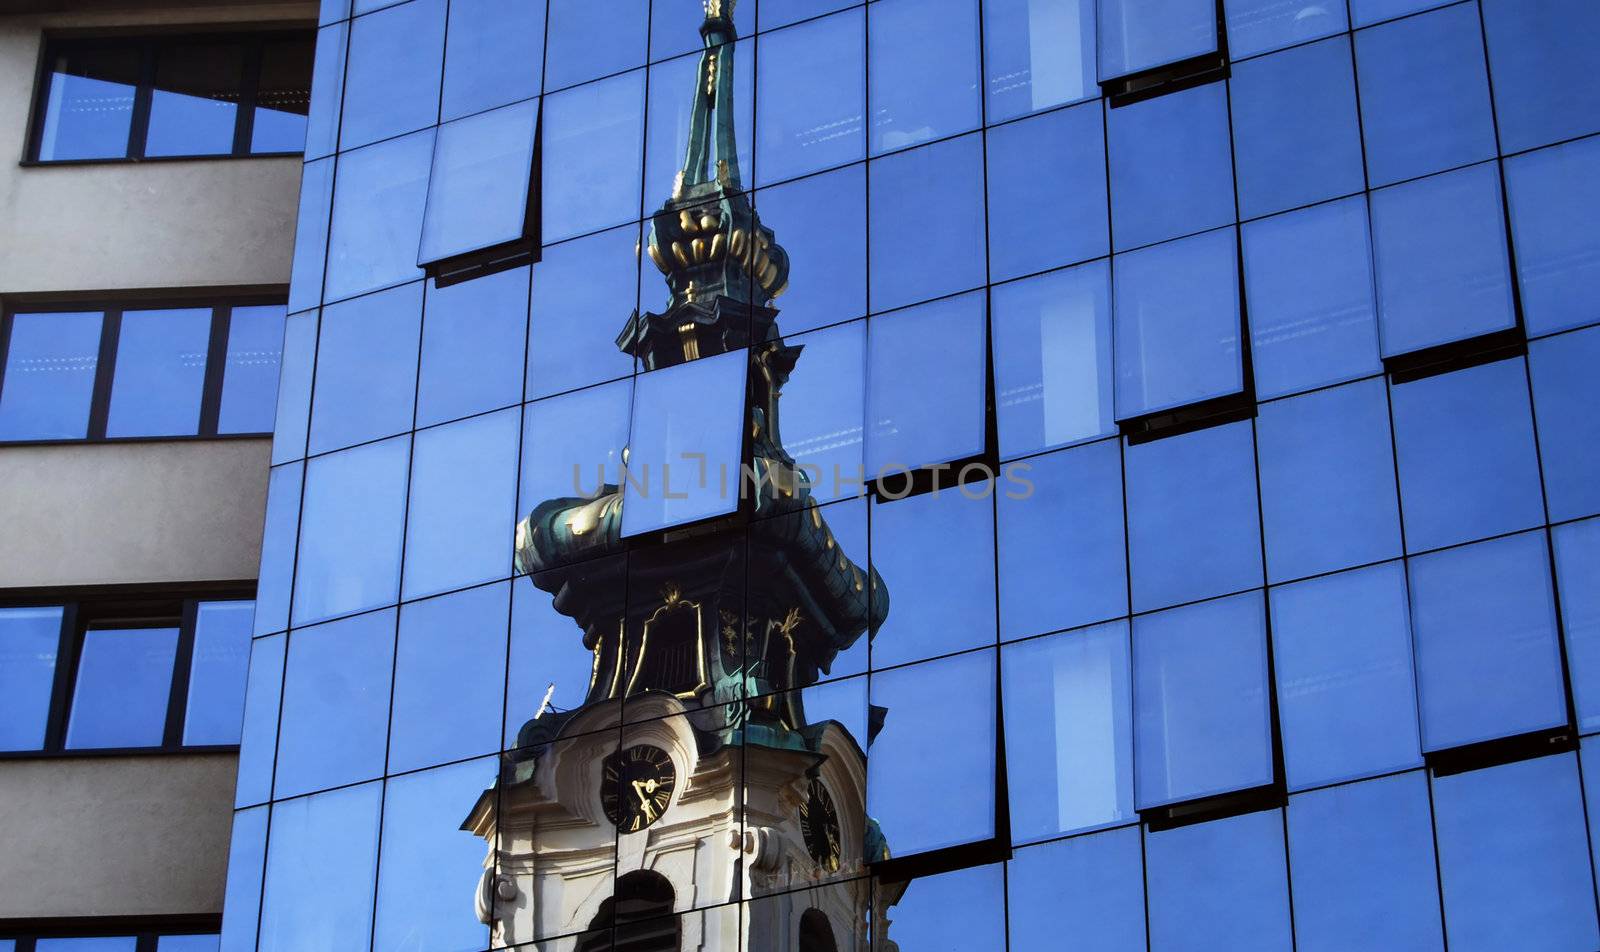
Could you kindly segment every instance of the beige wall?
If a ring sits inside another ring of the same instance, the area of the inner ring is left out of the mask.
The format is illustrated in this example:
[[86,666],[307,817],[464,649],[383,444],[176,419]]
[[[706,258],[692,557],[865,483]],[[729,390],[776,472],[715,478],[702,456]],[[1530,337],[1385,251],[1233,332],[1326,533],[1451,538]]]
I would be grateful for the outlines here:
[[237,761],[233,753],[128,757],[58,758],[5,762],[0,776],[0,918],[214,914],[221,913],[232,817],[231,810]]

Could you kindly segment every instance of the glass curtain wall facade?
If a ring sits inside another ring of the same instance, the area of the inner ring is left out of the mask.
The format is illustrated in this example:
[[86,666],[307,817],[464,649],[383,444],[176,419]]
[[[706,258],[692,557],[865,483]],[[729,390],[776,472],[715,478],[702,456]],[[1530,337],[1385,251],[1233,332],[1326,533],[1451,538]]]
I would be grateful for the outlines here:
[[1587,0],[873,0],[605,0],[338,0],[323,4],[283,360],[222,943],[224,950],[743,949],[1596,949],[1592,734],[1600,730],[1600,171],[1600,8]]

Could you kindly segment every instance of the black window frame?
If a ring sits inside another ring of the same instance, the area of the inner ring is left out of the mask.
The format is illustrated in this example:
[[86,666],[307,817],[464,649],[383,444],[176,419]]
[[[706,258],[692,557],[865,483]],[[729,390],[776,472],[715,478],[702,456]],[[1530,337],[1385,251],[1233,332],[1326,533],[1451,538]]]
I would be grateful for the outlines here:
[[[31,99],[28,130],[21,165],[40,166],[243,158],[270,158],[303,155],[304,149],[284,152],[253,152],[251,146],[264,49],[270,44],[285,40],[301,39],[314,52],[317,29],[309,24],[301,27],[275,25],[270,29],[191,29],[155,32],[115,33],[47,32],[42,40]],[[146,157],[145,152],[159,52],[167,48],[198,44],[238,42],[243,61],[232,145],[230,152]],[[47,113],[53,59],[66,50],[132,49],[140,56],[140,77],[135,94],[128,139],[123,155],[95,158],[43,159],[39,156]],[[308,92],[312,77],[306,76]]]

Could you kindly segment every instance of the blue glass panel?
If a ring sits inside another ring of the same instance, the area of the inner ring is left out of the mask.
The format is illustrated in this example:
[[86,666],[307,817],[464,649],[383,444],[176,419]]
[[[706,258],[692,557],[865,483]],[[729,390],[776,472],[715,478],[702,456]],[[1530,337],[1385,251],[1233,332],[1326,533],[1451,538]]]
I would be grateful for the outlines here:
[[369,948],[382,785],[375,783],[274,804],[262,902],[259,952],[299,952],[317,948],[358,950]]
[[1287,877],[1281,811],[1270,810],[1145,835],[1145,852],[1151,948],[1202,950],[1280,950],[1292,948]]
[[181,43],[157,49],[155,81],[152,91],[144,151],[147,156],[217,155],[232,153],[244,67],[244,48],[238,43]]
[[1564,139],[1600,131],[1600,78],[1593,68],[1593,37],[1600,33],[1600,8],[1586,0],[1561,0],[1533,4],[1511,0],[1485,0],[1483,12],[1499,136],[1502,152],[1520,151]]
[[1257,424],[1260,477],[1269,582],[1284,581],[1389,558],[1403,554],[1386,388],[1382,380],[1370,380],[1261,405]]
[[1002,952],[1005,948],[1005,886],[1002,865],[969,868],[913,880],[893,908],[893,921],[888,930],[889,940],[904,949],[935,949],[958,938],[962,952]]
[[1273,776],[1264,600],[1259,591],[1137,617],[1133,621],[1133,654],[1137,806],[1143,809],[1271,783]]
[[758,9],[759,17],[759,30],[765,31],[803,20],[817,17],[853,5],[851,0],[784,0],[780,3],[769,3]]
[[210,307],[166,310],[128,310],[121,315],[107,427],[109,437],[193,435],[198,429],[212,319]]
[[1146,952],[1143,854],[1138,827],[1129,827],[1017,850],[1007,868],[1007,901],[1010,947],[1019,950],[1058,947],[1093,949],[1103,952]]
[[1421,758],[1405,573],[1401,563],[1395,562],[1275,588],[1271,591],[1272,636],[1284,762],[1290,789],[1299,789],[1420,765]]
[[876,501],[871,508],[871,563],[883,578],[893,580],[891,613],[872,639],[872,667],[880,668],[995,643],[994,523],[987,482],[924,494],[892,502]]
[[633,382],[625,380],[540,401],[526,407],[518,511],[527,514],[541,501],[558,498],[598,496],[605,485],[615,488],[622,486],[622,451],[627,444]]
[[292,589],[295,547],[298,532],[303,470],[302,463],[273,468],[269,477],[253,632],[258,635],[284,630],[288,627],[290,593]]
[[220,937],[215,934],[175,934],[156,937],[156,952],[220,952]]
[[[505,696],[504,748],[516,747],[520,728],[538,713],[547,694],[554,710],[572,710],[584,705],[594,676],[595,652],[583,645],[583,632],[573,619],[556,611],[551,595],[535,586],[531,579],[513,579],[512,618]],[[624,604],[627,576],[625,555],[595,559],[555,571],[563,582],[610,594],[617,604]],[[541,579],[550,587],[556,586],[551,573]],[[497,704],[501,699],[498,690],[492,697]]]
[[633,369],[633,358],[615,346],[616,332],[636,306],[639,231],[633,225],[544,248],[542,259],[534,265],[526,391],[528,398],[537,398],[628,375]]
[[1133,608],[1137,612],[1261,586],[1262,569],[1253,446],[1249,422],[1241,422],[1127,447],[1125,454]]
[[1122,251],[1234,222],[1235,218],[1234,187],[1229,127],[1227,84],[1220,82],[1157,97],[1107,112],[1113,249]]
[[1417,772],[1313,792],[1292,798],[1288,809],[1288,833],[1294,906],[1296,948],[1308,952],[1340,952],[1351,949],[1443,950],[1428,787],[1425,775]]
[[228,857],[229,873],[227,878],[221,934],[217,947],[220,952],[255,952],[267,839],[268,807],[258,807],[236,812],[234,816]]
[[548,11],[544,87],[548,92],[642,65],[646,61],[650,10],[650,0],[607,0],[600,6],[589,0],[549,0]]
[[234,306],[230,314],[218,425],[218,433],[267,433],[273,431],[277,391],[285,332],[285,309],[282,305]]
[[744,432],[748,423],[745,402],[748,353],[740,350],[651,372],[636,378],[622,519],[622,535],[632,536],[731,512],[738,506]]
[[1117,256],[1113,263],[1117,419],[1128,419],[1238,392],[1244,384],[1240,347],[1240,309],[1236,230],[1229,228]]
[[982,285],[985,281],[985,247],[982,139],[975,135],[912,150],[869,165],[869,299],[872,312],[879,312]]
[[[887,718],[868,749],[867,814],[878,820],[884,836],[899,857],[991,838],[995,834],[996,698],[995,653],[992,648],[870,675],[870,703],[888,709]],[[925,796],[931,790],[941,790],[942,809],[927,810]],[[928,738],[939,738],[939,757],[929,757]]]
[[1600,932],[1595,921],[1592,866],[1585,846],[1584,813],[1575,754],[1569,753],[1434,779],[1434,806],[1446,928],[1451,949],[1463,952],[1507,949],[1574,949],[1600,946]]
[[1600,217],[1600,138],[1590,138],[1507,159],[1504,166],[1523,315],[1528,335],[1537,335],[1600,320],[1590,292],[1600,281],[1600,233],[1587,226]]
[[462,829],[462,817],[482,792],[495,786],[496,760],[487,758],[389,780],[384,800],[381,860],[378,873],[374,949],[478,950],[489,946],[489,931],[462,896],[484,869],[486,843],[470,829]]
[[[656,61],[702,49],[704,40],[698,35],[698,28],[705,20],[704,0],[652,0],[651,9],[650,60]],[[757,3],[746,2],[734,6],[732,12],[733,25],[739,37],[753,36],[756,31]],[[805,5],[805,0],[792,0],[783,4],[786,9]],[[765,21],[760,28],[769,29],[777,24]]]
[[992,341],[1000,457],[1014,457],[1116,433],[1112,403],[1110,280],[1108,263],[1100,261],[992,288]]
[[645,71],[639,70],[545,97],[541,137],[541,187],[542,239],[551,242],[637,219],[639,214],[641,162],[643,148]]
[[863,11],[853,10],[762,36],[758,44],[757,71],[756,183],[763,185],[864,158],[866,150],[865,32]]
[[1120,448],[1116,440],[1100,443],[1006,465],[1005,478],[997,487],[1000,623],[1003,640],[1076,626],[1128,613]]
[[1134,820],[1132,719],[1128,624],[1121,621],[1007,645],[1002,651],[1005,698],[1008,783],[1012,837],[1018,843]]
[[313,46],[303,38],[292,36],[285,39],[264,41],[261,50],[261,71],[258,78],[256,101],[251,122],[249,150],[252,154],[293,153],[303,152],[307,134],[310,91],[306,84],[307,77],[313,73]]
[[985,296],[978,292],[872,318],[868,322],[867,473],[869,477],[965,458],[981,451],[985,444]]
[[972,0],[885,0],[869,8],[869,113],[873,116],[871,150],[874,155],[963,132],[982,123],[979,96],[978,4]]
[[529,231],[529,194],[539,110],[539,100],[531,100],[444,124],[438,129],[418,259],[419,263],[435,261],[523,238]]
[[1409,564],[1424,750],[1439,750],[1564,724],[1567,720],[1557,624],[1545,533],[1539,531],[1413,557]]
[[406,550],[402,598],[410,599],[509,576],[521,414],[513,408],[417,432],[414,441],[410,500],[406,522]]
[[[652,205],[673,194],[677,176],[684,166],[693,112],[696,103],[703,100],[700,55],[680,57],[651,67],[649,77],[649,99],[646,126],[644,191],[646,206]],[[752,166],[754,87],[754,40],[742,40],[730,47],[724,46],[717,53],[717,71],[733,70],[733,95],[735,155],[741,182],[747,181]],[[685,22],[680,35],[698,41],[697,31]]]
[[757,192],[756,201],[764,222],[776,227],[779,242],[789,256],[791,281],[779,303],[782,329],[790,334],[859,317],[866,313],[866,168],[860,164]]
[[1264,52],[1302,43],[1346,30],[1348,26],[1345,0],[1320,0],[1308,3],[1285,3],[1280,0],[1225,0],[1226,21],[1229,56],[1235,61]]
[[1054,106],[1097,96],[1095,0],[992,0],[983,4],[987,121],[992,123]]
[[65,744],[68,749],[84,749],[159,746],[163,743],[178,637],[177,627],[152,627],[148,628],[92,628],[85,632],[80,650]]
[[1522,360],[1506,360],[1390,387],[1407,550],[1420,551],[1540,525],[1544,516],[1525,369]]
[[42,938],[36,939],[35,952],[136,952],[138,939],[131,936],[116,936],[112,937],[86,937]]
[[987,170],[989,261],[991,280],[1002,280],[1069,263],[1103,256],[1109,252],[1109,240],[1102,107],[1095,102],[992,128],[988,131]]
[[1490,163],[1374,192],[1371,207],[1381,336],[1384,356],[1393,356],[1508,328],[1516,323],[1497,165]]
[[1367,168],[1371,185],[1385,185],[1495,156],[1496,144],[1477,6],[1459,3],[1450,8],[1389,23],[1357,33],[1355,47]]
[[1600,381],[1593,371],[1600,366],[1600,329],[1590,329],[1533,342],[1528,353],[1537,419],[1540,456],[1550,521],[1563,521],[1600,512],[1600,419],[1591,411],[1600,404]]
[[1600,520],[1592,519],[1557,527],[1552,530],[1570,681],[1580,729],[1586,733],[1600,729]]
[[1100,0],[1099,45],[1099,71],[1101,79],[1110,79],[1218,50],[1216,5],[1213,0]]
[[182,740],[185,745],[230,745],[239,744],[250,649],[254,603],[245,600],[199,602],[195,613],[193,655],[190,670]]
[[341,155],[334,194],[323,299],[329,302],[423,277],[416,265],[416,252],[425,203],[434,132],[429,130]]
[[423,291],[423,283],[415,283],[329,306],[322,311],[309,446],[312,455],[409,430],[413,419]]
[[80,439],[86,436],[98,361],[103,315],[98,312],[18,313],[11,316],[10,334],[0,388],[0,440]]
[[293,618],[297,625],[392,603],[398,592],[403,519],[410,439],[398,438],[320,457],[307,464],[299,554],[294,591]]
[[274,796],[279,799],[380,776],[384,771],[385,752],[395,636],[395,610],[389,609],[291,632],[283,692]]
[[400,615],[387,771],[398,773],[495,751],[499,743],[505,672],[510,583],[499,583],[402,606]]
[[1453,2],[1453,0],[1350,0],[1351,18],[1355,27],[1360,27],[1440,6]]
[[287,635],[277,634],[255,640],[252,644],[250,664],[247,679],[238,771],[234,806],[239,807],[262,803],[271,798]]
[[1257,395],[1263,399],[1381,372],[1379,353],[1366,200],[1359,196],[1245,224],[1242,233],[1246,294],[1252,338],[1252,364]]
[[1251,218],[1362,190],[1366,186],[1349,40],[1341,37],[1235,65],[1231,82],[1231,118],[1235,140],[1240,216]]
[[304,146],[305,158],[309,160],[327,156],[336,151],[346,67],[349,27],[346,21],[318,28],[314,54],[313,81],[310,89]]
[[529,303],[529,270],[521,268],[481,277],[441,289],[431,285],[427,288],[418,384],[417,425],[425,426],[517,403],[522,386]]
[[0,608],[0,751],[35,750],[43,748],[51,698],[63,609],[59,606]]
[[822,503],[859,492],[863,474],[863,440],[865,413],[865,368],[866,322],[855,322],[785,339],[785,345],[805,348],[783,391],[778,421],[784,448],[811,480],[811,496]]
[[525,0],[452,0],[449,5],[441,99],[441,118],[448,120],[538,95],[544,64],[545,3]]
[[290,311],[301,311],[315,307],[321,302],[328,247],[327,242],[333,193],[335,158],[329,158],[307,163],[303,168],[296,227],[296,238],[292,262],[288,305]]
[[343,151],[433,125],[437,121],[444,46],[446,4],[441,0],[413,0],[352,21],[339,143]]
[[136,89],[142,74],[142,50],[137,46],[62,51],[46,66],[48,86],[37,156],[42,161],[125,157],[127,153]]

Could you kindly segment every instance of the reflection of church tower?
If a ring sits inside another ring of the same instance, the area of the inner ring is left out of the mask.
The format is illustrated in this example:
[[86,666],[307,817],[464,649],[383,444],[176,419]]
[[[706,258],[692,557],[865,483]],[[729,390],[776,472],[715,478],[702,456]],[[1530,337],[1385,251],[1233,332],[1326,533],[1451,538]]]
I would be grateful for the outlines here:
[[741,189],[733,122],[734,0],[707,0],[686,159],[672,195],[655,214],[647,253],[665,277],[671,297],[663,313],[634,313],[617,340],[648,372],[749,347],[747,459],[756,477],[738,514],[644,540],[622,538],[622,488],[607,484],[597,498],[558,498],[541,503],[517,526],[517,565],[581,628],[594,662],[585,704],[569,712],[541,710],[523,726],[497,787],[485,792],[463,825],[491,843],[478,909],[497,945],[556,950],[625,949],[817,950],[867,948],[871,886],[864,864],[888,853],[865,808],[866,692],[854,734],[838,721],[809,722],[801,696],[862,633],[875,631],[889,610],[886,586],[844,554],[780,439],[779,398],[802,349],[779,341],[772,299],[787,286],[788,258]]

